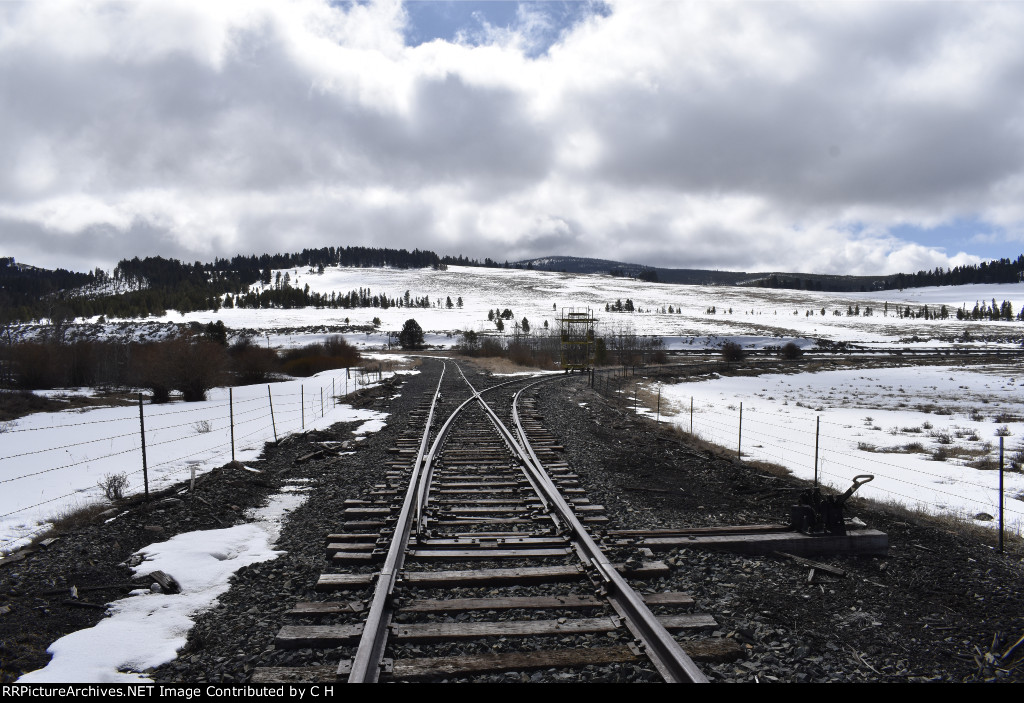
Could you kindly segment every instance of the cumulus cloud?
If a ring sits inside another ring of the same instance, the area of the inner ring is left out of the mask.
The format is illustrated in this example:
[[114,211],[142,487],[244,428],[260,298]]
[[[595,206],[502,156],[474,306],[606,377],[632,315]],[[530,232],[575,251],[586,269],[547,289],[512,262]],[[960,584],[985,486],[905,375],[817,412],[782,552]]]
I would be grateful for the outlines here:
[[[498,27],[481,20],[476,36],[405,45],[409,17],[400,1],[332,4],[322,0],[78,2],[48,0],[0,6],[0,120],[6,136],[0,143],[0,222],[4,252],[38,265],[90,268],[133,255],[165,254],[187,259],[345,244],[426,248],[499,260],[558,254],[586,255],[671,266],[860,273],[903,271],[977,261],[969,236],[960,252],[928,245],[928,229],[966,218],[988,224],[987,239],[1024,240],[1024,8],[1010,4],[614,2],[579,13],[561,29],[536,5],[522,5],[515,24]],[[899,226],[921,232],[912,242],[890,233]]]

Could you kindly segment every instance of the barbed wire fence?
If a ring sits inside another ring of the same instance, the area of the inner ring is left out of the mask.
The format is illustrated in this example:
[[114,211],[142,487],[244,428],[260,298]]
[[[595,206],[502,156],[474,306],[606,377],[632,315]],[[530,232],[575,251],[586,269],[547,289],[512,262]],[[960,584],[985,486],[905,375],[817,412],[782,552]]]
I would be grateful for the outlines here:
[[[0,492],[27,496],[26,486],[44,480],[50,485],[62,483],[71,489],[54,497],[43,488],[40,500],[5,504],[0,520],[6,520],[49,505],[56,511],[73,499],[85,497],[97,488],[95,471],[91,471],[88,485],[71,476],[76,471],[103,466],[105,471],[143,480],[143,492],[148,496],[150,472],[173,467],[159,474],[160,482],[190,471],[190,461],[210,465],[234,461],[237,446],[246,448],[254,442],[270,442],[304,430],[316,420],[328,418],[347,397],[385,378],[381,365],[374,368],[357,367],[318,377],[312,383],[300,382],[298,391],[274,393],[273,385],[294,385],[296,381],[266,385],[266,393],[250,385],[251,397],[236,399],[234,389],[229,389],[228,400],[189,406],[147,403],[139,393],[137,406],[122,406],[123,416],[38,427],[20,427],[9,421],[0,431],[0,436],[29,436],[37,447],[5,453],[0,442]],[[51,525],[46,522],[16,537],[0,541],[0,554],[49,530]],[[104,435],[73,442],[61,441],[60,437],[85,426]],[[167,451],[189,439],[183,451]],[[212,437],[209,441],[196,443],[196,435]],[[31,469],[23,468],[29,461],[34,465]]]
[[[715,404],[704,400],[696,404],[692,395],[681,407],[671,407],[661,393],[662,386],[680,383],[680,368],[688,376],[710,376],[726,366],[721,361],[673,367],[661,366],[630,366],[591,371],[587,383],[602,396],[617,400],[638,413],[649,414],[657,422],[669,422],[690,436],[718,446],[738,460],[768,461],[790,470],[795,468],[809,471],[813,466],[815,482],[843,491],[855,475],[874,474],[880,479],[868,492],[908,508],[935,514],[974,515],[998,513],[990,518],[998,526],[1001,549],[1004,531],[1024,535],[1024,510],[1006,493],[1005,476],[1008,471],[1004,438],[999,436],[998,449],[992,447],[989,454],[998,453],[998,460],[983,456],[977,460],[984,466],[954,465],[960,469],[970,469],[976,476],[952,476],[943,458],[944,444],[932,452],[914,447],[913,451],[876,447],[851,436],[848,425],[830,421],[808,407],[805,427],[791,420],[784,424],[744,410],[742,401]],[[927,454],[936,468],[930,471],[925,462],[896,464],[885,456],[912,453]]]

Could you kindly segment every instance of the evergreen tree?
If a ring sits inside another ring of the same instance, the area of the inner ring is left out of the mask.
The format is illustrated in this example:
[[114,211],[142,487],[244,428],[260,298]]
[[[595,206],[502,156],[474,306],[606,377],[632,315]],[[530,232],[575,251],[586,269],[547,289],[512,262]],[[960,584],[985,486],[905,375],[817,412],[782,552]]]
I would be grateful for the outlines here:
[[399,343],[403,349],[417,349],[422,347],[424,343],[424,335],[422,329],[415,319],[409,319],[404,324],[403,328],[399,334]]

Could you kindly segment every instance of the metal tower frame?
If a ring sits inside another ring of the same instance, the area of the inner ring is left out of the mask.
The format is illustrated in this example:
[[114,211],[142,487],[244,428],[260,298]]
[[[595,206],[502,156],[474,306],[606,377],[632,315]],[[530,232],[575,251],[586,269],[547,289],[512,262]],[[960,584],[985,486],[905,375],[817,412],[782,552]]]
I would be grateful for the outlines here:
[[563,308],[559,319],[561,350],[561,366],[566,371],[583,371],[588,370],[594,365],[595,351],[595,334],[594,330],[596,319],[593,314],[591,308],[572,308]]

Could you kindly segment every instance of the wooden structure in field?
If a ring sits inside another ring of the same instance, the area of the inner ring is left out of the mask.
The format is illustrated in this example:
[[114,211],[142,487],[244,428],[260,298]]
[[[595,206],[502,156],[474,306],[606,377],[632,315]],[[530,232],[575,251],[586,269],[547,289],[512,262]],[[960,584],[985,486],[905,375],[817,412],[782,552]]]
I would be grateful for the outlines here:
[[559,325],[561,349],[561,367],[566,371],[583,371],[588,370],[594,365],[595,347],[595,334],[594,329],[596,320],[590,308],[573,308],[562,308],[561,315],[558,321]]

